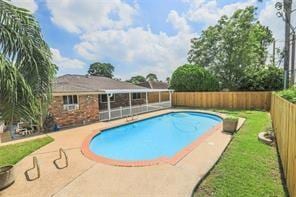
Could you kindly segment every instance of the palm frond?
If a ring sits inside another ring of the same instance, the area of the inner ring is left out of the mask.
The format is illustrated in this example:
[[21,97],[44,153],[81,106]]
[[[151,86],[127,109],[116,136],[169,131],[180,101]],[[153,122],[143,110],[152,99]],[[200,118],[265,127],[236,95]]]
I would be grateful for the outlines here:
[[[1,110],[2,114],[7,114],[4,117],[14,116],[13,110],[20,110],[20,112],[15,114],[15,116],[23,115],[24,117],[31,118],[40,115],[41,107],[45,105],[36,104],[41,100],[43,102],[48,102],[51,94],[51,87],[52,81],[56,73],[56,66],[51,61],[51,53],[48,46],[42,37],[40,27],[34,16],[30,14],[28,10],[17,7],[3,0],[0,0],[0,44],[1,66],[0,72],[1,79],[0,88],[1,98],[4,102],[0,110]],[[19,95],[24,96],[23,101]],[[10,93],[8,87],[12,88]]]
[[4,120],[12,122],[13,121],[20,118],[36,120],[34,116],[38,111],[36,99],[33,94],[30,87],[26,82],[23,77],[19,70],[8,61],[0,53],[0,78],[6,80],[0,80],[0,95],[1,115]]

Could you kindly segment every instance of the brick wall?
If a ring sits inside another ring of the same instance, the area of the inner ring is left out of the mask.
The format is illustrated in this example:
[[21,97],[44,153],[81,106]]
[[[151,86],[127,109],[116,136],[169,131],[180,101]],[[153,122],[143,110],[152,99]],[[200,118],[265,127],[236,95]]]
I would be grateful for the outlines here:
[[[123,94],[115,94],[115,100],[114,102],[110,102],[111,108],[125,107],[129,106],[129,94],[127,93]],[[144,104],[146,103],[145,98],[146,100],[146,96],[145,93],[141,93],[141,99],[133,100],[132,98],[132,105],[137,105]],[[99,104],[101,110],[107,110],[107,103],[103,103],[100,101]],[[100,97],[99,95],[99,101],[100,99]]]
[[[79,109],[71,111],[64,110],[63,100],[63,96],[54,96],[51,104],[49,108],[49,113],[53,114],[56,122],[60,127],[75,126],[85,124],[99,120],[99,110],[107,110],[107,103],[102,103],[98,100],[100,100],[100,96],[96,95],[78,95]],[[129,94],[115,94],[115,101],[111,103],[111,108],[125,107],[129,106]],[[132,105],[138,105],[145,104],[146,94],[141,92],[141,99],[133,100],[132,98]]]
[[78,95],[78,99],[79,109],[71,111],[64,110],[63,103],[63,96],[54,96],[51,104],[49,108],[49,113],[53,114],[55,119],[55,120],[60,127],[73,126],[85,124],[99,120],[99,115],[98,117],[99,112],[98,97],[98,95]]

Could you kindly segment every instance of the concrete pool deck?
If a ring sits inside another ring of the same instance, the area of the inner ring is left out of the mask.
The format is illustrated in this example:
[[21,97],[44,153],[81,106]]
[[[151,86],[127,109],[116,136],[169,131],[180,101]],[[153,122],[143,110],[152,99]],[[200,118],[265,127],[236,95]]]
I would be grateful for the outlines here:
[[[164,163],[156,165],[141,167],[123,167],[113,166],[95,162],[85,157],[81,152],[81,147],[82,143],[92,132],[124,123],[127,119],[120,119],[108,122],[100,122],[80,127],[68,129],[63,131],[49,134],[55,141],[32,153],[16,164],[15,169],[16,179],[15,183],[6,189],[0,192],[0,196],[190,196],[193,189],[198,182],[212,167],[216,162],[230,141],[232,136],[221,132],[215,132],[207,138],[175,165]],[[40,165],[41,177],[34,181],[27,181],[24,174],[26,170],[32,167],[32,156],[36,156]],[[55,167],[52,161],[58,158],[58,148],[64,148],[69,158],[69,167],[60,170]],[[169,109],[160,111],[139,115],[139,119],[150,117],[173,111],[178,111],[178,109]],[[240,126],[244,123],[241,119]]]

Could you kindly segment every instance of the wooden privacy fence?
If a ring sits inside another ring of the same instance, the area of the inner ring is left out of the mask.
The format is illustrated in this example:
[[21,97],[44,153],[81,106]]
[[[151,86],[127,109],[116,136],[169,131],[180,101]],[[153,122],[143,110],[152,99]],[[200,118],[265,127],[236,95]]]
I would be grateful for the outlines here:
[[271,103],[271,109],[270,113],[272,118],[273,126],[276,136],[278,149],[280,156],[283,169],[286,180],[289,193],[291,197],[296,195],[296,105],[291,103],[273,93]]
[[271,92],[174,92],[172,98],[173,102],[173,106],[184,106],[188,107],[209,108],[214,108],[237,109],[258,109],[269,110],[271,101]]
[[161,93],[157,92],[151,92],[149,93],[148,94],[148,99],[149,103],[152,103],[159,102],[159,95],[160,93],[161,101],[168,101],[169,99],[169,93],[167,92],[159,92]]

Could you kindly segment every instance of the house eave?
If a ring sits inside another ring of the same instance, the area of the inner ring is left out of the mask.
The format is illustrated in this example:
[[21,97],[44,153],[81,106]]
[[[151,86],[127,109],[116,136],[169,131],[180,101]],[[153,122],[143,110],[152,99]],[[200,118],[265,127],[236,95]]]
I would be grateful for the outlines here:
[[99,91],[85,92],[71,91],[72,92],[68,91],[70,92],[53,92],[52,95],[55,96],[59,96],[74,95],[95,95],[105,93],[101,91]]
[[90,95],[107,94],[112,94],[129,93],[140,93],[163,92],[172,92],[175,90],[169,89],[150,89],[146,88],[148,89],[113,89],[97,91],[87,92],[72,91],[66,92],[53,92],[52,96],[58,96],[75,95]]
[[155,92],[172,92],[175,90],[169,89],[150,89],[146,88],[148,89],[116,89],[104,90],[104,93],[107,94],[111,94],[128,93],[144,93],[148,92],[146,93]]

